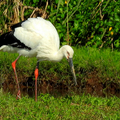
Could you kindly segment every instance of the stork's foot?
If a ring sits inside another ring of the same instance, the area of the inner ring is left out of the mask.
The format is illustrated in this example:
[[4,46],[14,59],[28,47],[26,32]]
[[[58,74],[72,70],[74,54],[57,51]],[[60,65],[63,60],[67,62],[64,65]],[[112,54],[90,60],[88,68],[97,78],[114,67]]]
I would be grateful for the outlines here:
[[20,89],[17,94],[16,100],[17,99],[21,99],[21,94]]

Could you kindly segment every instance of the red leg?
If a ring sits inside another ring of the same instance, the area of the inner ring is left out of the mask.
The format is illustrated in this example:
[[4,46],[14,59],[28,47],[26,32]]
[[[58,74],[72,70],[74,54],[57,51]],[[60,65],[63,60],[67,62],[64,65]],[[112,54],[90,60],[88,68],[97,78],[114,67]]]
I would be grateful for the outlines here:
[[39,63],[38,61],[37,64],[34,74],[35,74],[35,101],[37,101],[37,81],[39,73],[38,71]]
[[15,77],[17,85],[18,91],[16,99],[20,99],[21,97],[20,88],[17,75],[16,68],[16,63],[20,56],[18,56],[18,57],[13,63],[12,61],[12,65],[15,75]]

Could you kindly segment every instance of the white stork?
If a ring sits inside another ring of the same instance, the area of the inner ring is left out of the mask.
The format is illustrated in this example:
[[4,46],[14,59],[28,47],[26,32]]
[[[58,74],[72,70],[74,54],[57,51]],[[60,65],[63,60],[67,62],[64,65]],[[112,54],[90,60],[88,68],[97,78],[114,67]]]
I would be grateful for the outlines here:
[[25,21],[19,23],[12,26],[11,25],[12,31],[10,32],[8,32],[0,36],[0,51],[16,53],[19,53],[19,55],[17,59],[13,62],[12,61],[12,65],[15,75],[15,77],[18,88],[17,96],[16,99],[21,98],[21,96],[19,84],[16,71],[16,63],[20,56],[32,57],[36,57],[37,59],[37,63],[36,68],[34,73],[35,75],[35,101],[37,101],[37,86],[38,70],[39,62],[42,61],[46,60],[51,61],[59,61],[64,57],[66,58],[69,63],[74,79],[75,85],[77,85],[75,73],[72,59],[74,52],[72,48],[70,46],[66,45],[62,46],[59,50],[60,43],[59,36],[56,29],[55,28],[52,23],[40,17],[36,17],[38,18],[29,18]]

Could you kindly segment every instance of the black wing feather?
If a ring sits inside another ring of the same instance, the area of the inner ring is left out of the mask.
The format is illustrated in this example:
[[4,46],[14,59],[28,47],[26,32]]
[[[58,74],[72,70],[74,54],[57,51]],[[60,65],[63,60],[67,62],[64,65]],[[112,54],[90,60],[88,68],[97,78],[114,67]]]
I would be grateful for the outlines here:
[[8,45],[14,47],[21,48],[25,48],[31,50],[31,48],[27,46],[14,36],[15,28],[20,27],[21,27],[21,24],[26,21],[27,20],[20,22],[11,26],[11,29],[14,31],[8,32],[0,36],[0,47],[3,45]]
[[[8,45],[14,47],[20,48],[24,48],[30,50],[31,50],[31,48],[27,46],[14,36],[14,30],[10,32],[8,32],[0,36],[0,47],[4,45]],[[20,25],[19,23],[15,25],[17,25],[18,26],[13,26],[13,30],[14,29]]]

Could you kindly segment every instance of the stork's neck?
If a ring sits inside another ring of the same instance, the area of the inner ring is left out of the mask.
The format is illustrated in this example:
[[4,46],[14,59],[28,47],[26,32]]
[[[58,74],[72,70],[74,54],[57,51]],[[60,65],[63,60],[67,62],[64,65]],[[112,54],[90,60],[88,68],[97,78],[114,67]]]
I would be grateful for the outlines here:
[[63,49],[63,47],[61,47],[58,51],[53,54],[53,56],[51,56],[51,61],[57,61],[55,62],[59,61],[58,62],[62,60],[64,56]]

